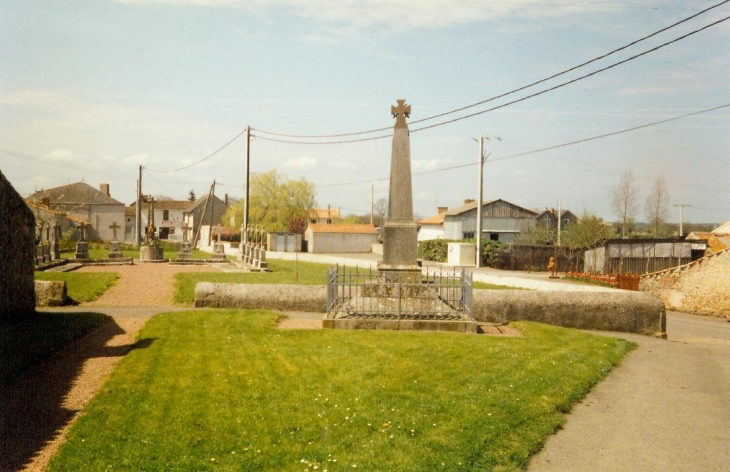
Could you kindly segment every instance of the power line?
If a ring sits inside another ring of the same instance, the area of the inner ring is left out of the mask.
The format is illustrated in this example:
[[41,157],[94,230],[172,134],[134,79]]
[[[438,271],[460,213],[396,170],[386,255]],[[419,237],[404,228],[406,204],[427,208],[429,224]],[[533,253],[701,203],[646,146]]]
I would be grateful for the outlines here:
[[[730,107],[730,103],[726,104],[658,121],[595,136],[538,149],[519,153],[492,159],[488,162],[491,162],[534,154],[560,148],[622,134],[678,120],[689,117],[711,112],[721,109]],[[446,167],[427,171],[415,172],[411,175],[423,175],[473,166],[478,165],[477,161],[469,163]],[[318,185],[317,188],[325,188],[351,185],[355,185],[388,180],[389,178],[384,178],[372,179],[354,182],[323,185]]]
[[[589,73],[540,91],[506,103],[456,118],[411,130],[412,133],[450,124],[513,105],[564,87],[624,64],[656,51],[674,43],[678,42],[698,33],[730,19],[730,16],[728,16],[667,42],[663,43],[648,50]],[[307,142],[270,138],[256,135],[261,139],[278,142],[295,144],[312,145],[322,145],[341,144],[374,140],[386,138],[393,135],[389,134],[368,138],[364,138],[349,140],[330,141],[320,142]]]
[[[452,110],[417,120],[411,121],[410,124],[420,123],[445,116],[478,106],[521,91],[571,72],[624,50],[639,43],[669,30],[679,25],[691,20],[724,4],[730,2],[730,0],[725,0],[670,25],[613,50],[582,63],[554,74],[550,76],[490,98]],[[325,135],[301,135],[280,133],[252,128],[252,130],[269,135],[292,138],[335,138],[368,134],[389,130],[389,127],[375,129],[357,132]],[[342,142],[354,142],[381,139],[392,135],[384,135],[360,140],[344,141]],[[291,143],[292,141],[258,137],[277,142]],[[338,142],[318,143],[321,144],[333,144]],[[683,39],[683,37],[677,39]]]
[[411,130],[411,132],[416,132],[441,126],[470,118],[533,98],[588,78],[651,53],[677,42],[730,19],[730,15],[703,27],[681,36],[671,41],[666,42],[648,50],[587,74],[521,98],[484,110],[442,122]]
[[235,141],[246,132],[246,127],[243,130],[230,140],[222,146],[210,154],[199,160],[195,162],[185,166],[179,168],[167,170],[156,170],[145,167],[145,169],[151,172],[162,173],[167,173],[179,171],[184,170],[199,164],[214,156],[227,147]]

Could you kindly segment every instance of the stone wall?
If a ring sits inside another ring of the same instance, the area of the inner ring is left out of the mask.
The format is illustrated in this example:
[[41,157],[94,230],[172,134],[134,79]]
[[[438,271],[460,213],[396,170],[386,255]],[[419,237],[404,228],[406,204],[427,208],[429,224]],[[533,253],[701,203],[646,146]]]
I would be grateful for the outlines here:
[[663,300],[668,309],[706,315],[730,317],[730,249],[677,268],[643,276],[640,283],[640,290],[655,295]]
[[473,301],[473,316],[476,321],[486,322],[533,321],[558,326],[581,329],[626,332],[662,337],[666,337],[666,318],[664,302],[654,296],[638,292],[618,290],[607,292],[555,292],[504,290],[474,290]]
[[0,324],[8,324],[22,319],[35,313],[34,278],[35,243],[35,218],[23,199],[15,190],[5,177],[0,171]]
[[264,309],[288,311],[321,312],[326,312],[327,301],[326,286],[290,285],[233,284],[198,282],[195,289],[195,307],[202,307],[252,309]]
[[[629,332],[664,337],[666,332],[666,318],[663,302],[656,297],[638,292],[621,291],[603,292],[567,292],[474,290],[473,319],[482,322],[535,321],[565,327],[584,329]],[[195,285],[195,307],[254,309],[267,309],[287,311],[326,312],[327,297],[326,286],[225,284],[201,282]]]

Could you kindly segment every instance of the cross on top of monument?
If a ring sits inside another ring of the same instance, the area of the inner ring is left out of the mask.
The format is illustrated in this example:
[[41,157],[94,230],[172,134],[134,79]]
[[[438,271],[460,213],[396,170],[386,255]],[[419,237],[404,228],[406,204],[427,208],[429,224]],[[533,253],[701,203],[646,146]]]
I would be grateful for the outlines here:
[[81,241],[85,241],[86,231],[86,225],[84,222],[80,222],[79,226],[80,232],[80,239]]
[[116,222],[115,220],[112,225],[109,226],[109,229],[112,229],[113,233],[113,240],[116,241],[117,241],[117,229],[121,228]]
[[405,105],[405,99],[397,99],[398,106],[391,106],[391,113],[394,119],[396,118],[395,128],[407,128],[407,123],[405,119],[410,117],[411,109],[411,105]]

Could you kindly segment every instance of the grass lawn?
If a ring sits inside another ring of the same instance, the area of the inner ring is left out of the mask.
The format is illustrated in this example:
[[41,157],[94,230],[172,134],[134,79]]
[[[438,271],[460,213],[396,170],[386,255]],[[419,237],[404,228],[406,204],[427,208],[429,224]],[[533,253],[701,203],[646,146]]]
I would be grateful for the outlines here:
[[0,385],[4,385],[35,365],[46,359],[70,343],[111,318],[105,315],[97,313],[49,313],[39,312],[31,319],[0,328]]
[[174,298],[175,303],[192,305],[194,301],[195,284],[199,282],[228,283],[269,284],[288,284],[325,285],[327,281],[327,271],[332,265],[303,262],[297,262],[272,259],[267,261],[268,265],[272,272],[230,273],[213,272],[209,273],[179,273],[175,275],[176,287]]
[[261,311],[203,310],[161,314],[150,320],[138,336],[152,341],[148,348],[132,351],[119,365],[71,431],[51,465],[51,470],[227,470],[309,471],[374,470],[424,471],[443,470],[518,470],[526,466],[528,459],[563,422],[565,413],[620,361],[634,345],[627,341],[532,323],[515,323],[525,337],[507,338],[446,333],[318,330],[276,330],[276,313]]
[[100,297],[110,286],[114,285],[119,277],[118,273],[88,273],[66,272],[35,272],[35,280],[57,281],[59,280],[66,281],[68,297],[74,302],[78,303],[91,301]]

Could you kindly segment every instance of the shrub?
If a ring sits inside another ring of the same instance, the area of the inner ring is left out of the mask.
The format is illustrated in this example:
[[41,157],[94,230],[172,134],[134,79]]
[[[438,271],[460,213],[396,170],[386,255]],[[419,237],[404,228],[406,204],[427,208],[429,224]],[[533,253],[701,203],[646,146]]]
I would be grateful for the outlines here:
[[497,241],[487,240],[483,240],[482,247],[482,261],[486,266],[495,268],[499,268],[500,255],[507,248],[507,244]]
[[446,262],[447,258],[448,244],[449,240],[439,239],[429,240],[421,241],[421,250],[422,258],[426,260],[438,262]]

